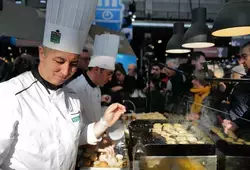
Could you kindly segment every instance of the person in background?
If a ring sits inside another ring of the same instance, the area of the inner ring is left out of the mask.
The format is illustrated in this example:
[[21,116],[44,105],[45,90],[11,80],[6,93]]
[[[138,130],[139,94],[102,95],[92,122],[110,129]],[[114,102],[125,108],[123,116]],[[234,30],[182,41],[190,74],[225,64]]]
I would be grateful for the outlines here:
[[169,78],[167,74],[167,67],[163,67],[161,70],[161,74],[163,75],[162,81],[166,83],[167,84],[168,84]]
[[[229,98],[229,102],[230,106],[228,110],[230,115],[230,119],[225,119],[223,123],[223,124],[225,128],[225,132],[228,132],[228,130],[236,131],[238,128],[242,127],[242,128],[247,125],[250,127],[248,122],[241,119],[242,117],[248,119],[250,118],[249,105],[250,107],[250,87],[248,83],[237,83],[237,84],[233,89]],[[250,74],[249,70],[250,68],[250,42],[248,42],[242,46],[240,52],[240,54],[244,62],[243,64],[246,69],[246,77],[242,76],[245,78],[249,78]]]
[[240,79],[246,75],[246,71],[244,67],[240,65],[233,67],[231,73],[231,78],[236,79]]
[[166,62],[166,63],[169,68],[167,68],[167,76],[169,77],[169,81],[167,85],[167,90],[171,85],[171,93],[169,97],[168,96],[168,101],[167,105],[172,106],[168,108],[171,110],[170,111],[177,113],[178,104],[179,104],[183,91],[184,78],[182,74],[176,72],[176,71],[169,69],[170,68],[176,69],[179,67],[178,60],[174,59],[168,59]]
[[78,77],[82,75],[88,68],[89,63],[90,59],[90,51],[86,48],[84,48],[81,53],[79,57],[78,66],[78,68],[76,72],[66,83],[67,84]]
[[144,82],[143,76],[142,78],[141,76],[137,74],[137,69],[135,64],[129,64],[128,67],[128,76],[131,80],[131,85],[130,83],[133,92],[132,93],[130,96],[131,98],[144,97],[146,96],[142,93],[143,88],[145,87]]
[[8,80],[13,77],[13,75],[12,71],[13,67],[11,63],[10,65],[10,62],[4,58],[2,57],[0,57],[0,82],[3,82]]
[[128,67],[128,76],[134,77],[137,78],[137,69],[135,64],[129,64]]
[[122,103],[123,100],[128,100],[133,91],[133,87],[132,78],[126,75],[126,72],[123,66],[119,65],[117,65],[110,85],[109,85],[112,102],[112,103],[115,102]]
[[161,81],[161,77],[162,79],[161,74],[161,68],[159,64],[157,63],[153,63],[151,66],[151,79],[152,79],[156,80]]
[[202,63],[206,62],[205,55],[202,51],[191,52],[191,56],[187,63],[180,65],[178,69],[181,70],[191,76],[185,76],[186,82],[185,80],[184,89],[184,94],[189,93],[189,92],[193,85],[192,84],[192,75],[195,70],[199,70],[203,69],[203,67]]
[[83,72],[87,70],[88,68],[88,67],[90,60],[90,53],[88,49],[83,49],[80,55],[78,63],[78,69],[82,71],[80,72]]
[[24,53],[22,54],[14,60],[13,67],[13,77],[15,77],[27,71],[31,71],[32,69],[33,68],[37,66],[38,64],[35,57],[32,56],[26,53]]
[[98,1],[97,0],[85,1],[71,0],[70,2],[65,0],[51,0],[47,2],[45,28],[44,33],[43,46],[39,46],[39,54],[40,62],[37,68],[31,71],[22,74],[10,80],[0,84],[0,101],[1,105],[0,120],[0,169],[8,170],[15,169],[41,169],[39,170],[51,169],[74,170],[77,155],[78,145],[87,144],[96,144],[104,132],[116,122],[125,111],[125,107],[119,104],[111,105],[105,112],[103,117],[97,122],[92,123],[88,125],[83,125],[80,107],[80,102],[74,91],[64,86],[64,83],[76,72],[79,55],[84,44],[93,18]]
[[143,90],[147,97],[151,97],[151,103],[147,103],[150,104],[150,111],[153,112],[155,111],[163,113],[165,110],[165,95],[167,86],[165,82],[162,81],[161,72],[161,68],[159,64],[157,63],[153,63],[151,67],[151,78],[150,82],[148,81],[145,88]]
[[193,95],[193,102],[188,104],[190,104],[190,112],[187,116],[187,120],[195,121],[199,120],[199,124],[204,127],[205,131],[209,131],[212,127],[217,126],[219,122],[217,116],[219,116],[219,113],[210,109],[209,108],[209,107],[214,108],[214,103],[212,94],[213,92],[213,87],[211,86],[211,82],[205,80],[206,74],[210,74],[208,76],[212,76],[213,73],[209,71],[208,73],[204,70],[195,70],[194,73],[194,78],[192,81],[193,86],[190,90]]

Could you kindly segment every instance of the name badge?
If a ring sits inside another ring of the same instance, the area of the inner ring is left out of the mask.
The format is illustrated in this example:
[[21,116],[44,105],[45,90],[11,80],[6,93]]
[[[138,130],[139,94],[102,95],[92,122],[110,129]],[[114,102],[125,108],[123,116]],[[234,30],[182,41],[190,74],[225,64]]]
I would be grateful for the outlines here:
[[80,122],[80,112],[76,112],[78,113],[72,113],[71,115],[71,119],[73,123]]

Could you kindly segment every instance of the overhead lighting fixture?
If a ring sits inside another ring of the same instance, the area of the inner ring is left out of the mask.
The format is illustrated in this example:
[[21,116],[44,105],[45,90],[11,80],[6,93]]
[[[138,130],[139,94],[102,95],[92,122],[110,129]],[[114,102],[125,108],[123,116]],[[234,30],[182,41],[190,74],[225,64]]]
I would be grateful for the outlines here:
[[250,2],[247,0],[232,0],[225,4],[225,5],[219,13],[216,18],[213,25],[212,34],[213,36],[222,37],[241,36],[250,34],[250,6]]
[[186,49],[182,47],[184,32],[184,23],[174,23],[173,31],[173,35],[170,40],[169,40],[167,45],[166,48],[166,52],[169,53],[176,53],[174,54],[183,53],[188,53],[191,51],[188,49]]
[[158,40],[158,43],[161,44],[162,42],[162,40]]
[[213,42],[213,38],[210,30],[206,24],[206,8],[202,8],[200,7],[192,10],[192,23],[191,27],[187,30],[184,36],[184,42],[182,45],[182,47],[189,48],[206,48],[211,47],[215,45]]

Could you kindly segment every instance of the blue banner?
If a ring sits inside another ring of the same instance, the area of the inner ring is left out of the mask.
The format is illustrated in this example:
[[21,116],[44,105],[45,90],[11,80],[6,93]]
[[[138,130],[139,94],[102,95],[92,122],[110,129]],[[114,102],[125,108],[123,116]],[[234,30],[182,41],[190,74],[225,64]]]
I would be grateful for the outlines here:
[[123,19],[124,5],[122,2],[122,0],[98,0],[98,5],[96,9],[96,11],[95,24],[115,31],[120,31]]

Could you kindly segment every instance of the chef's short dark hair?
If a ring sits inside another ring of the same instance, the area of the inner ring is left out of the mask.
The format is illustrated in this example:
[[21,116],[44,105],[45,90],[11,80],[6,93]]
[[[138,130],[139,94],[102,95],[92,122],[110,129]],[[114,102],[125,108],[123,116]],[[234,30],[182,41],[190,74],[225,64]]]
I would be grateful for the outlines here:
[[159,67],[161,70],[161,65],[157,62],[153,62],[155,63],[152,63],[151,67]]
[[242,50],[247,47],[250,47],[250,41],[246,42],[240,49],[240,54],[242,54]]
[[201,51],[194,51],[196,52],[192,52],[191,55],[191,60],[192,60],[196,61],[200,59],[201,56],[205,57],[205,53],[204,53]]
[[83,50],[82,48],[82,52],[89,52],[89,50],[84,48]]

